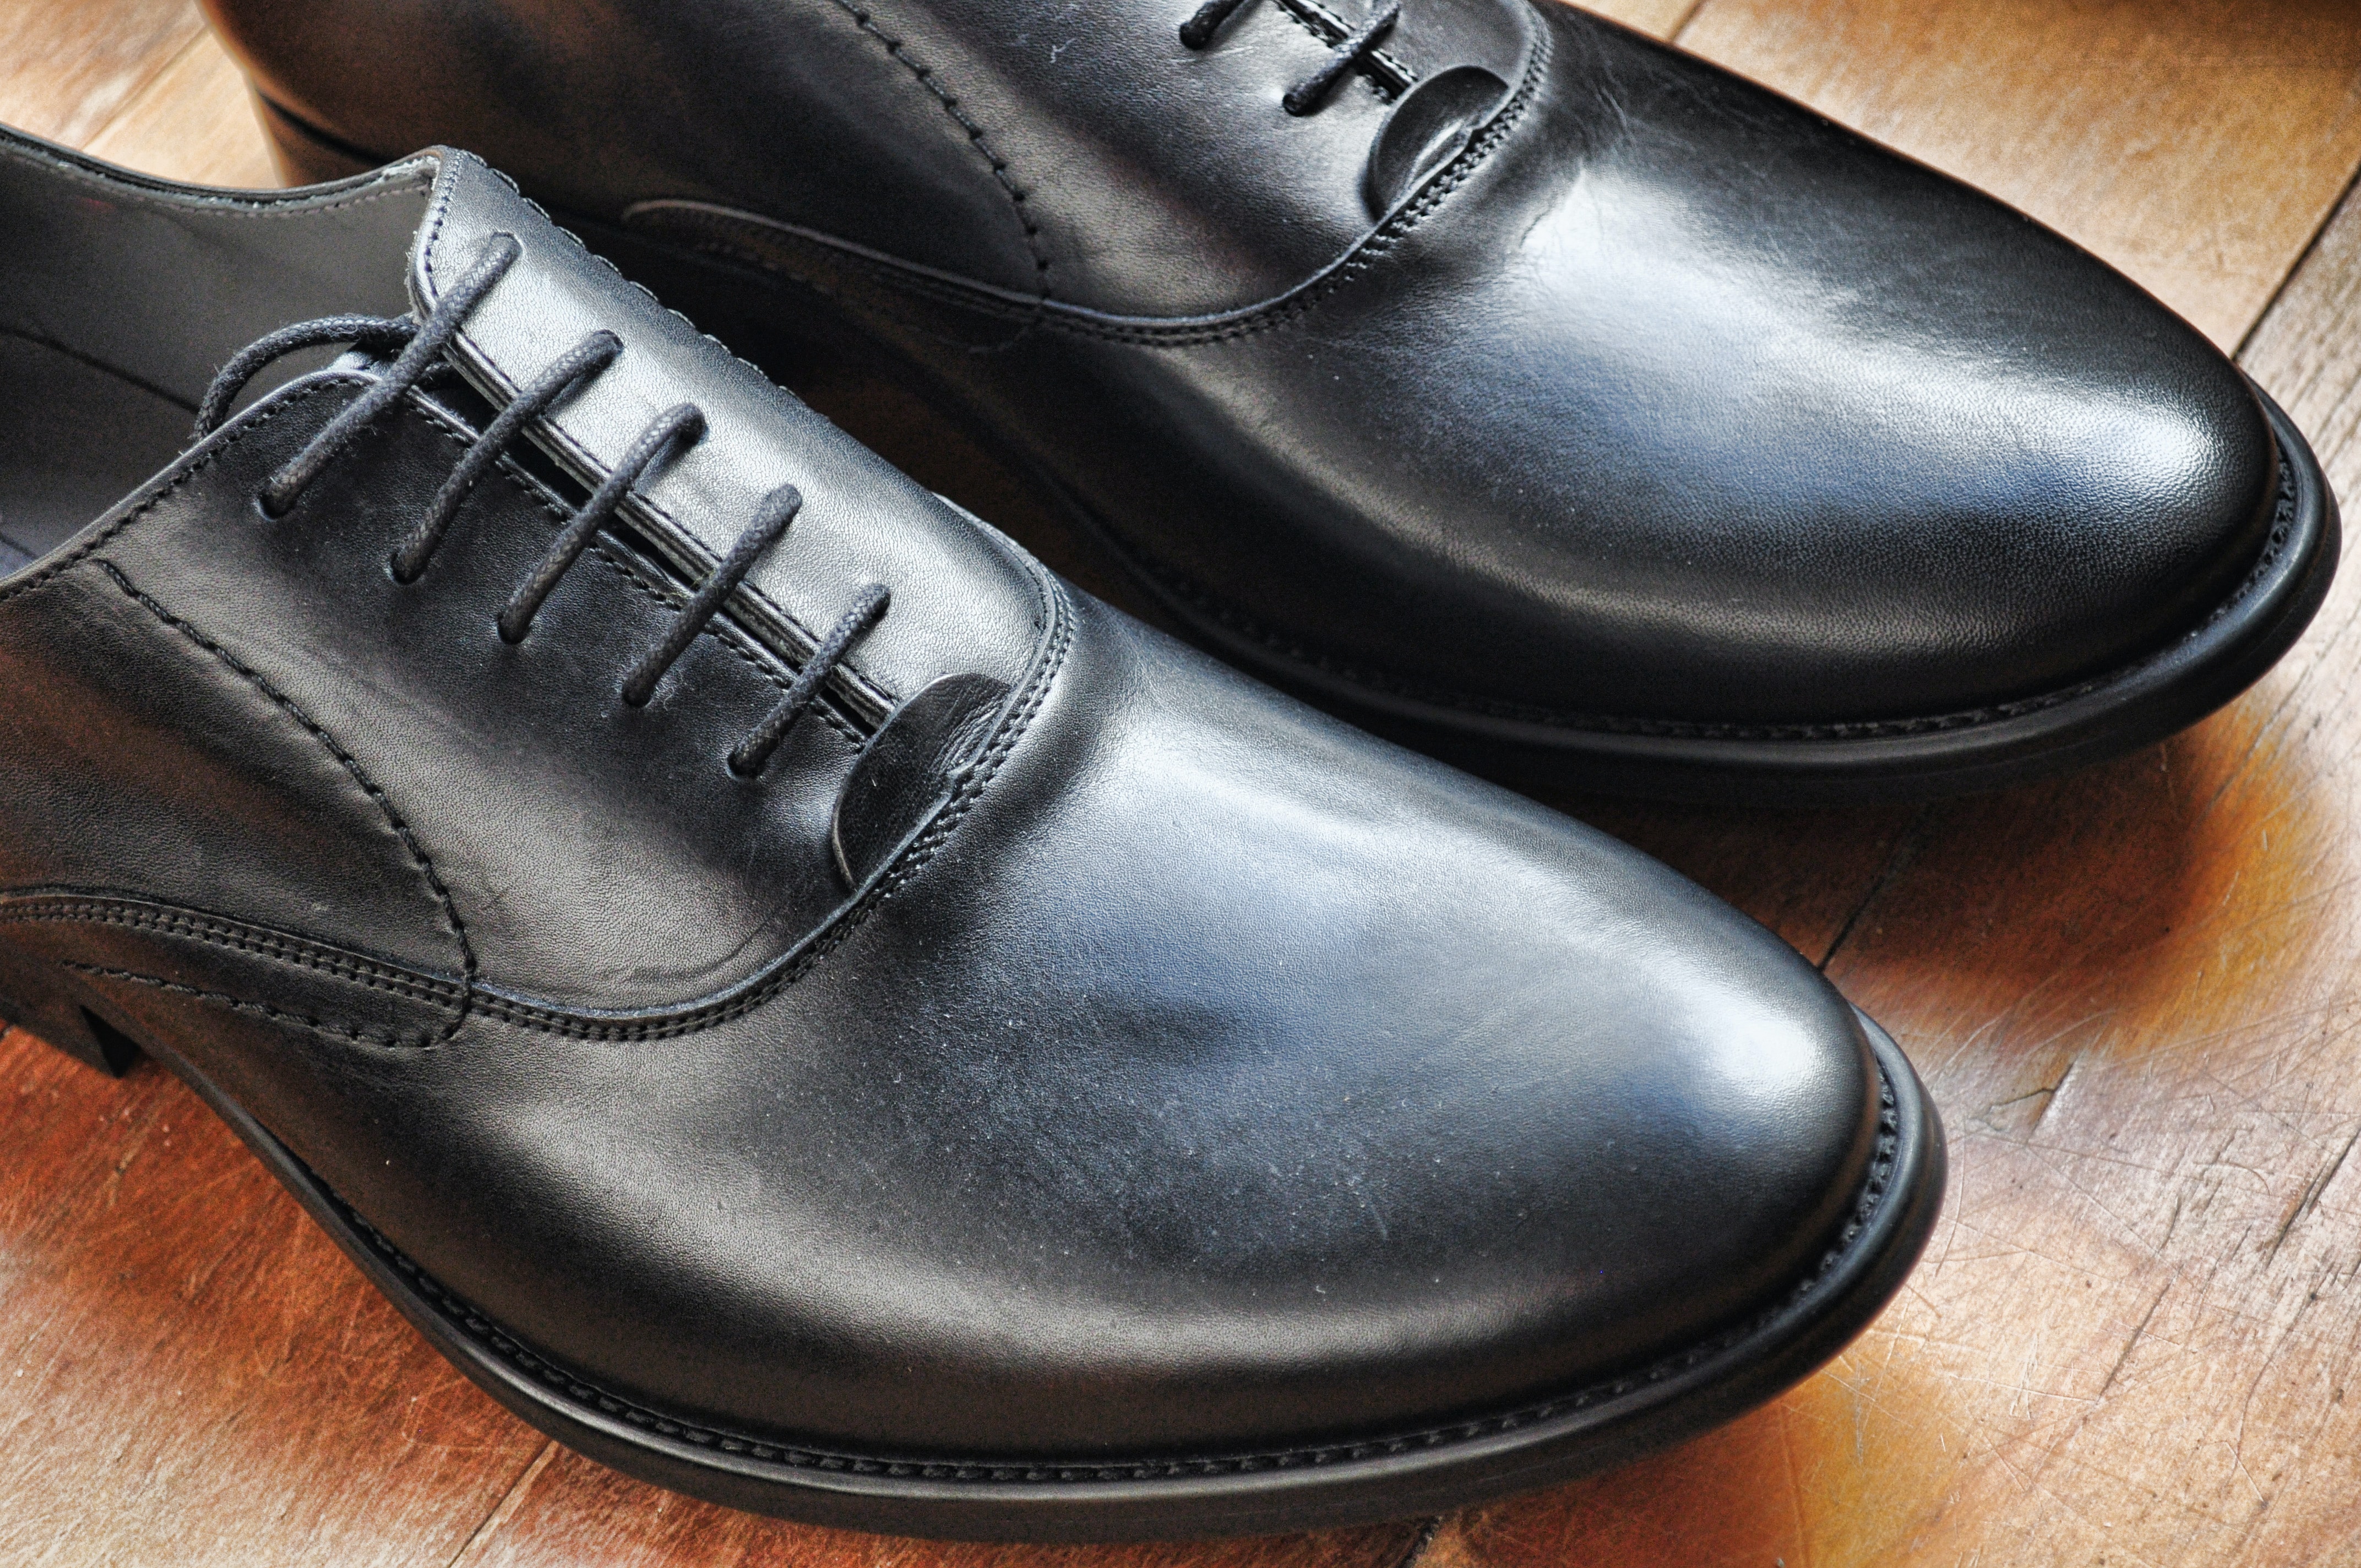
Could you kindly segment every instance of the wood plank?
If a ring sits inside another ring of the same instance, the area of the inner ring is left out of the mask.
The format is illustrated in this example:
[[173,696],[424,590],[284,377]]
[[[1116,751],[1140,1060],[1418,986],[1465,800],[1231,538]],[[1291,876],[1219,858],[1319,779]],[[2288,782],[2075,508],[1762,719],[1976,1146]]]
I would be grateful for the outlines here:
[[235,1137],[176,1080],[148,1064],[114,1083],[12,1029],[0,1037],[0,1562],[50,1564],[447,1563],[544,1444],[443,1362],[359,1276]]
[[1671,38],[1696,9],[1700,0],[1586,0],[1578,8],[1593,11],[1635,29],[1661,38]]
[[77,147],[95,136],[122,106],[204,29],[193,0],[0,0],[0,35],[10,46],[0,60],[0,123]]
[[1417,1542],[1421,1528],[1414,1523],[1315,1534],[1224,1541],[1060,1547],[928,1542],[785,1524],[693,1501],[630,1481],[567,1451],[553,1448],[548,1463],[511,1500],[451,1568],[568,1568],[589,1563],[607,1568],[653,1568],[672,1564],[730,1564],[736,1568],[1394,1568]]
[[280,182],[243,77],[213,34],[205,32],[192,40],[138,91],[85,148],[93,155],[131,169],[193,183],[247,189],[276,188]]
[[2226,347],[2242,340],[2341,194],[2361,158],[2361,8],[2343,0],[1705,0],[1679,42],[2011,202],[2113,261]]

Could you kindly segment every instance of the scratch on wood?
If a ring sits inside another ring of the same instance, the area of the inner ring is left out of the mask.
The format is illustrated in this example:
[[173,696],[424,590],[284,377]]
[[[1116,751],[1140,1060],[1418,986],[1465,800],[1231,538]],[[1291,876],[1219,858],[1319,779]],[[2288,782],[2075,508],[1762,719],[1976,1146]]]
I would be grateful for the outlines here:
[[1824,973],[1838,952],[1841,950],[1864,916],[1905,871],[1915,860],[1927,837],[1926,831],[1936,807],[1932,803],[1919,808],[1897,837],[1895,847],[1884,868],[1849,913],[1817,964]]
[[1435,1540],[1444,1521],[1444,1516],[1436,1516],[1426,1519],[1392,1568],[1412,1568],[1424,1557]]
[[2312,1212],[2327,1188],[2343,1167],[2356,1143],[2361,1141],[2361,1125],[2357,1125],[2332,1163],[2311,1182],[2273,1236],[2265,1250],[2266,1265],[2276,1259],[2277,1254],[2294,1227]]
[[480,1555],[480,1551],[517,1511],[530,1489],[560,1452],[560,1445],[555,1441],[546,1442],[445,1567],[459,1568],[461,1564]]
[[2169,1279],[2148,1306],[2141,1320],[2126,1341],[2123,1350],[2103,1382],[2098,1397],[2103,1399],[2116,1383],[2134,1351],[2143,1340],[2164,1299],[2170,1292],[2171,1283]]

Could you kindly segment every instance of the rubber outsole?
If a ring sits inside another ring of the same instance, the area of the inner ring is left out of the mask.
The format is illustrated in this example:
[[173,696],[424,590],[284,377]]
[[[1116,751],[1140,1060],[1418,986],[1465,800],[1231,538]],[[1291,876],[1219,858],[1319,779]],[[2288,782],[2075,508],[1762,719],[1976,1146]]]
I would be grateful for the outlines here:
[[1889,1301],[1923,1250],[1939,1210],[1946,1165],[1939,1121],[1906,1058],[1883,1029],[1862,1018],[1880,1069],[1882,1116],[1878,1153],[1848,1221],[1810,1274],[1706,1341],[1597,1382],[1504,1410],[1462,1413],[1433,1429],[1334,1439],[1295,1451],[1046,1460],[1037,1456],[864,1454],[802,1443],[786,1435],[724,1431],[618,1396],[537,1352],[437,1284],[340,1200],[259,1123],[176,1054],[84,1013],[101,1052],[71,1052],[117,1073],[141,1050],[187,1081],[436,1350],[511,1411],[566,1446],[640,1480],[739,1509],[835,1527],[945,1539],[1084,1541],[1196,1538],[1338,1527],[1434,1513],[1593,1474],[1697,1435],[1778,1395],[1838,1354]]

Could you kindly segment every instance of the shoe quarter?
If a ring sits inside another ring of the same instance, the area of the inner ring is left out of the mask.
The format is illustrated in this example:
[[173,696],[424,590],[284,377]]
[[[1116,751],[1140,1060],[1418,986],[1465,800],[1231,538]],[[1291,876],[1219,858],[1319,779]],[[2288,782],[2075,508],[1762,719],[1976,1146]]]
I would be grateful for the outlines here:
[[[385,563],[464,447],[465,428],[412,401],[355,442],[282,519],[267,518],[251,499],[264,478],[358,390],[358,378],[330,374],[296,384],[252,411],[0,616],[27,743],[7,747],[0,799],[10,851],[0,884],[19,892],[102,889],[321,944],[329,959],[307,963],[260,955],[345,1007],[337,1026],[401,1034],[381,1012],[443,1008],[443,983],[563,1007],[630,1009],[696,1001],[757,974],[843,903],[826,843],[835,794],[859,751],[859,734],[824,708],[806,716],[761,777],[741,780],[725,766],[729,747],[774,703],[790,674],[721,620],[681,658],[645,708],[626,707],[616,688],[633,659],[664,634],[682,594],[615,539],[603,539],[566,575],[522,644],[502,642],[493,617],[560,527],[563,507],[513,471],[484,480],[418,584],[395,583]],[[404,976],[393,989],[358,982],[343,954],[389,959]],[[187,946],[189,933],[115,928],[108,938]]]

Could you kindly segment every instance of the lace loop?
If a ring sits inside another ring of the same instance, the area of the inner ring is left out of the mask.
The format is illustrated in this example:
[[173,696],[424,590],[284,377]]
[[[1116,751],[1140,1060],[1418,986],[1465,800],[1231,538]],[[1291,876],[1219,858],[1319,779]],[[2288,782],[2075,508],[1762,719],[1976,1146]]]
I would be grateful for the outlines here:
[[1244,4],[1246,0],[1205,0],[1204,4],[1179,29],[1180,42],[1191,50],[1202,49],[1209,44],[1223,23]]
[[729,756],[729,767],[742,777],[758,774],[790,729],[818,695],[827,672],[841,661],[852,642],[873,626],[888,608],[890,598],[887,588],[873,584],[865,588],[854,605],[829,631],[797,674],[779,704]]
[[546,412],[569,390],[613,363],[622,352],[622,342],[612,333],[601,330],[590,335],[563,356],[497,415],[465,453],[430,504],[425,515],[391,557],[390,566],[397,581],[407,584],[416,581],[474,485],[532,421]]
[[220,427],[238,394],[263,367],[291,352],[340,343],[378,351],[399,350],[410,343],[418,330],[414,323],[403,318],[384,318],[363,315],[342,315],[286,326],[256,341],[227,361],[212,380],[196,412],[192,439],[202,442]]
[[522,252],[516,236],[501,231],[491,236],[469,270],[415,332],[394,363],[375,385],[347,406],[265,483],[260,498],[267,514],[281,516],[343,447],[401,398],[435,363],[474,304],[493,287]]
[[[1367,21],[1334,43],[1328,60],[1311,76],[1290,87],[1281,98],[1282,109],[1290,115],[1303,117],[1316,112],[1339,80],[1370,57],[1400,17],[1400,0],[1389,0],[1377,8]],[[1206,0],[1179,28],[1180,41],[1191,50],[1206,49],[1223,25],[1246,4],[1246,0]],[[1340,26],[1323,11],[1320,13],[1324,27]],[[1301,17],[1301,6],[1290,6]]]
[[675,446],[694,445],[705,433],[705,416],[692,405],[682,403],[664,411],[638,438],[590,497],[573,515],[527,581],[517,588],[498,618],[499,633],[511,645],[522,641],[537,611],[601,526],[615,515],[626,495],[648,468]]
[[[469,313],[523,252],[514,235],[496,232],[425,321],[346,314],[277,329],[238,353],[220,368],[200,403],[195,435],[201,441],[221,427],[240,390],[269,362],[290,352],[342,342],[376,350],[399,349],[398,357],[267,480],[257,499],[272,517],[284,515],[304,488],[359,433],[404,396],[457,369],[444,353]],[[618,360],[625,346],[615,334],[601,330],[585,338],[516,395],[478,434],[387,565],[398,582],[414,583],[444,540],[471,488],[533,422]],[[500,636],[511,645],[523,640],[536,613],[600,528],[613,519],[634,486],[660,460],[703,439],[707,426],[702,411],[684,402],[659,414],[566,523],[528,579],[512,593],[497,619]],[[792,484],[770,492],[727,556],[681,607],[661,641],[632,665],[620,691],[627,706],[641,707],[796,516],[805,499]],[[784,698],[728,757],[730,769],[741,775],[756,775],[845,660],[852,644],[884,615],[890,596],[883,586],[871,585],[796,670]]]
[[1282,107],[1289,115],[1300,117],[1314,113],[1339,80],[1376,49],[1400,18],[1400,0],[1392,0],[1374,12],[1370,18],[1334,46],[1327,61],[1312,76],[1291,88],[1282,98]]
[[664,640],[637,663],[623,682],[620,694],[626,705],[638,708],[649,701],[665,672],[693,642],[760,558],[785,531],[804,504],[801,492],[790,484],[771,492],[754,521],[741,534],[729,554],[676,615]]

